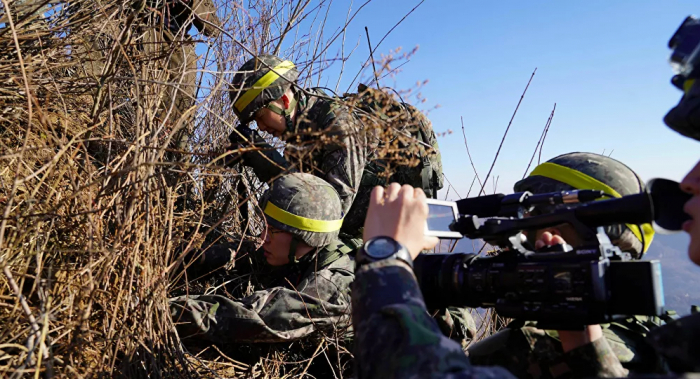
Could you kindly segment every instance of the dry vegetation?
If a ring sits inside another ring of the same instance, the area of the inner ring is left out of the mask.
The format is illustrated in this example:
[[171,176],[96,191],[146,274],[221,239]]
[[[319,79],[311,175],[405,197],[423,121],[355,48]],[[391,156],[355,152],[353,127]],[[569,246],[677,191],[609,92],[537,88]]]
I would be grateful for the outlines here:
[[[215,1],[222,24],[218,38],[176,36],[171,42],[159,37],[161,8],[156,0],[24,0],[2,0],[0,15],[0,269],[0,376],[58,377],[264,377],[305,376],[320,361],[327,375],[341,377],[348,372],[350,355],[337,334],[290,346],[239,346],[223,352],[217,346],[183,347],[174,329],[167,300],[174,292],[216,291],[225,274],[183,286],[181,264],[183,253],[224,241],[256,244],[261,226],[254,200],[264,186],[239,167],[227,168],[220,166],[235,120],[225,89],[235,70],[254,53],[277,53],[296,62],[301,69],[303,87],[325,84],[323,72],[331,64],[340,65],[342,77],[346,59],[356,48],[345,46],[345,25],[325,26],[329,3],[300,0]],[[197,42],[199,54],[196,103],[179,119],[168,96],[184,74],[175,75],[166,68],[177,48]],[[377,78],[392,74],[408,55],[397,51],[376,59]],[[348,11],[346,20],[349,24],[366,3]],[[365,72],[374,72],[368,63]]]

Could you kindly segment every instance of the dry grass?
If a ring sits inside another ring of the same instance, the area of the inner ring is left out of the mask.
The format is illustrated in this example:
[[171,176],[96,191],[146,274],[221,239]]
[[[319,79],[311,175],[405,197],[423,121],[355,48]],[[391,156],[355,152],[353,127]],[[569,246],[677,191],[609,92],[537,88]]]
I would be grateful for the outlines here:
[[[341,332],[290,346],[238,346],[224,352],[213,346],[183,348],[173,327],[167,300],[173,291],[206,291],[221,283],[222,276],[184,289],[178,286],[182,253],[218,242],[247,240],[253,244],[262,226],[253,202],[264,186],[239,167],[225,168],[218,165],[235,121],[225,88],[235,69],[253,53],[277,52],[302,63],[302,85],[317,84],[329,62],[346,62],[344,42],[337,57],[327,57],[344,38],[345,28],[323,37],[325,4],[315,5],[308,1],[262,0],[250,5],[235,1],[217,2],[223,24],[220,38],[208,41],[199,62],[197,100],[184,116],[177,118],[173,102],[164,101],[183,76],[168,74],[167,66],[177,49],[191,41],[179,35],[173,42],[148,36],[159,30],[157,1],[113,1],[3,0],[0,17],[0,174],[0,344],[0,376],[116,377],[287,377],[310,375],[318,361],[332,369],[338,378],[349,371],[351,354],[343,347]],[[382,76],[393,74],[401,53],[377,60]],[[397,149],[395,135],[381,135],[392,142],[380,153],[388,158]],[[302,26],[310,29],[294,40],[280,38],[297,32]],[[241,223],[249,213],[251,223]]]

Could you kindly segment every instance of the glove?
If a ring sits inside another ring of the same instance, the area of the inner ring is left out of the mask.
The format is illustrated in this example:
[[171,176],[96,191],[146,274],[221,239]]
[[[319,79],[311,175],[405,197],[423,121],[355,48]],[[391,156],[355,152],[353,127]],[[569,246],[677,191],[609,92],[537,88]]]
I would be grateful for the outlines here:
[[[229,136],[229,140],[231,144],[227,147],[227,151],[234,151],[245,147],[249,147],[257,145],[265,144],[266,142],[259,134],[256,130],[251,129],[246,126],[238,126]],[[224,159],[224,166],[230,167],[240,162],[245,165],[245,157],[246,153],[227,155]]]
[[257,140],[262,140],[262,138],[257,131],[250,128],[246,126],[238,126],[229,136],[229,140],[232,146],[244,145],[257,142]]

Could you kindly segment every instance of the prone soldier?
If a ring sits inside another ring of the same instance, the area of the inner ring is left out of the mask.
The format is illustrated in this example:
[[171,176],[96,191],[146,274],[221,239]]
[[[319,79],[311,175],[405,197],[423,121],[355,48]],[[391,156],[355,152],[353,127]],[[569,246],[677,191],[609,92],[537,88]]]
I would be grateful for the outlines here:
[[350,284],[354,278],[354,261],[348,254],[353,250],[337,239],[342,219],[341,202],[334,188],[321,179],[309,174],[292,173],[275,180],[260,201],[267,223],[262,250],[258,251],[273,269],[264,280],[266,287],[240,300],[218,295],[190,295],[171,299],[171,312],[182,339],[195,338],[217,343],[266,342],[287,342],[307,337],[318,331],[336,327],[348,327],[350,315]]

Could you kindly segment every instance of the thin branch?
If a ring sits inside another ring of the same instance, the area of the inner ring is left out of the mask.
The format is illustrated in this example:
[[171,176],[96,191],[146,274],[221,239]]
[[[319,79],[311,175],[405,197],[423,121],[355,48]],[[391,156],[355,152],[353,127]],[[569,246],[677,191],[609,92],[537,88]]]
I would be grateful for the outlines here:
[[463,119],[462,115],[460,118],[464,141],[468,156],[469,160],[474,172],[475,176],[475,178],[479,181],[479,185],[483,187],[483,185],[478,175],[477,169],[476,169],[472,158],[470,152],[467,141],[466,136]]
[[422,0],[413,8],[387,32],[379,42],[370,52],[370,56],[365,61],[362,65],[360,71],[356,75],[348,87],[348,91],[351,89],[357,79],[360,75],[363,69],[367,66],[368,60],[372,59],[372,55],[381,44],[393,30],[397,27],[411,14],[426,0]]
[[373,73],[375,78],[375,82],[378,90],[382,90],[381,89],[379,85],[378,73],[376,67],[375,61],[373,55],[373,51],[370,39],[368,28],[365,26],[365,30],[368,44],[368,46],[370,53],[370,59],[372,63],[373,69]]
[[[539,139],[532,156],[524,173],[522,179],[524,179],[528,172],[530,168],[535,156],[539,150],[541,158],[541,150],[542,152],[541,146],[544,142],[544,139],[551,124],[556,108],[556,102],[553,109],[550,114],[541,134],[540,139]],[[539,158],[538,160],[538,166],[539,164]]]
[[514,118],[525,95],[534,76],[536,72],[537,68],[535,68],[524,90],[509,122],[500,144],[493,161],[485,179],[481,187],[479,194],[484,194],[483,190],[486,183],[495,165],[506,137],[511,126]]

